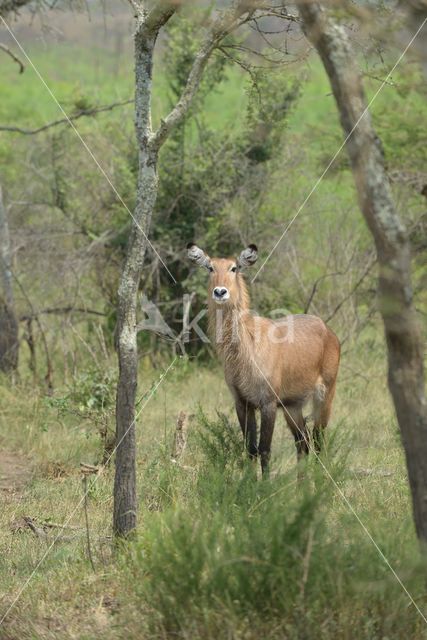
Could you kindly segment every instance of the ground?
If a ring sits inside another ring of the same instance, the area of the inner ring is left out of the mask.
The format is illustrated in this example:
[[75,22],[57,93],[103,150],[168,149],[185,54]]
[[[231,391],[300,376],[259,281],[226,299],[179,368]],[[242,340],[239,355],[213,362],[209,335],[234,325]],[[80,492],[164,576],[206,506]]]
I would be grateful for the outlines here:
[[[146,405],[138,419],[138,490],[140,506],[136,544],[117,558],[111,544],[113,466],[89,479],[88,513],[94,572],[88,558],[80,463],[99,465],[103,451],[97,426],[71,416],[61,417],[43,393],[33,398],[18,389],[3,389],[3,395],[18,394],[22,403],[4,403],[0,419],[0,438],[7,451],[2,458],[2,482],[9,486],[0,516],[1,565],[3,577],[0,597],[2,612],[18,598],[3,624],[3,638],[108,638],[173,637],[178,630],[182,637],[257,637],[267,619],[276,625],[275,637],[285,637],[284,626],[291,624],[290,638],[303,636],[289,620],[302,605],[277,613],[283,599],[261,618],[253,619],[230,601],[235,585],[226,573],[217,584],[224,566],[236,567],[237,557],[266,557],[265,562],[279,568],[286,557],[286,545],[281,552],[280,539],[293,531],[291,514],[299,513],[305,491],[298,490],[294,445],[282,416],[278,419],[273,446],[273,473],[269,482],[249,480],[226,434],[231,427],[239,449],[241,443],[231,399],[219,368],[178,361],[151,397],[149,393],[161,372],[141,372],[140,394],[145,396]],[[362,353],[344,352],[332,423],[328,434],[331,448],[339,453],[323,458],[318,491],[331,495],[322,506],[324,532],[313,524],[302,525],[298,531],[304,537],[287,545],[301,545],[305,557],[309,531],[316,530],[306,588],[311,606],[305,638],[314,637],[323,598],[316,585],[320,579],[324,595],[331,588],[343,638],[399,638],[403,627],[411,628],[411,639],[425,638],[422,620],[365,532],[365,526],[421,608],[426,604],[418,579],[415,541],[403,456],[378,350]],[[206,441],[199,440],[205,428],[196,416],[191,423],[187,448],[179,465],[170,461],[177,416],[182,408],[197,416],[201,406],[210,421],[220,409],[230,420],[217,426]],[[259,587],[268,599],[274,601],[285,569],[264,575]],[[233,577],[256,591],[260,575],[256,563]],[[322,637],[335,638],[337,621],[321,616],[324,626]],[[245,550],[233,547],[233,530],[252,541]],[[379,614],[384,630],[371,636],[371,627],[377,628]],[[314,478],[319,472],[319,465],[307,473]],[[193,610],[191,621],[180,609]],[[353,631],[355,618],[361,622],[356,635]],[[382,611],[388,599],[394,606]],[[15,425],[13,435],[8,428],[12,420]],[[30,518],[35,530],[22,519]],[[225,629],[218,626],[226,617]],[[291,558],[284,565],[293,567]]]
[[22,490],[24,487],[30,480],[32,472],[31,466],[31,462],[25,457],[12,452],[0,451],[0,491],[13,492]]

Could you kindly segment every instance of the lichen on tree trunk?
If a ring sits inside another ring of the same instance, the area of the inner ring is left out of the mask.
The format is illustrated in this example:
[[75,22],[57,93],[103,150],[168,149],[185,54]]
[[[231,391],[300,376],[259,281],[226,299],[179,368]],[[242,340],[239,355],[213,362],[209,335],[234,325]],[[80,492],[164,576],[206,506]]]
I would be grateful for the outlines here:
[[114,505],[113,528],[116,535],[125,536],[135,528],[137,503],[135,469],[135,403],[137,387],[137,368],[138,364],[137,341],[137,299],[141,272],[147,245],[147,236],[156,199],[158,186],[157,171],[157,154],[150,151],[149,144],[151,133],[150,105],[151,99],[152,63],[156,34],[150,34],[141,23],[135,35],[135,73],[136,77],[135,100],[135,123],[139,152],[139,165],[137,193],[133,224],[118,293],[118,315],[116,333],[116,344],[118,352],[119,370],[116,405],[116,470],[114,492]]

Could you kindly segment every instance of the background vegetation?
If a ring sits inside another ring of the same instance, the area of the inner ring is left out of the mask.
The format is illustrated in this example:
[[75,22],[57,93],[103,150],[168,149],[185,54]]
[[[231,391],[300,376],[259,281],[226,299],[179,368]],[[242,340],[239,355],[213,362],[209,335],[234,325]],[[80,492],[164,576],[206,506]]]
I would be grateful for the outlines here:
[[[14,286],[21,338],[19,375],[0,379],[0,444],[31,470],[31,479],[17,488],[7,478],[0,518],[1,615],[21,596],[0,628],[0,638],[139,638],[143,637],[226,638],[424,638],[426,623],[397,580],[397,574],[422,612],[427,610],[425,587],[418,562],[405,471],[396,423],[386,389],[384,344],[375,306],[375,254],[357,204],[346,155],[338,157],[251,288],[254,307],[266,314],[278,308],[296,312],[311,311],[328,320],[343,342],[343,358],[325,467],[309,463],[303,482],[297,482],[293,443],[281,418],[276,428],[272,479],[255,483],[254,470],[244,459],[231,400],[210,348],[192,336],[183,356],[178,343],[141,331],[141,373],[138,430],[139,531],[136,539],[113,556],[110,538],[113,470],[107,465],[112,443],[116,358],[113,349],[117,285],[130,219],[73,130],[59,126],[33,136],[2,132],[0,138],[1,179],[12,239]],[[178,283],[174,285],[153,254],[144,267],[143,289],[178,335],[182,329],[182,295],[193,291],[192,316],[204,306],[206,279],[185,263],[184,246],[193,238],[212,254],[232,254],[254,240],[265,258],[343,140],[324,70],[299,44],[278,69],[248,73],[225,56],[215,56],[190,117],[162,151],[160,173],[162,179],[151,239]],[[43,26],[21,18],[15,34],[68,114],[132,98],[131,16],[125,9],[114,14],[51,14]],[[409,55],[377,97],[371,109],[383,145],[399,211],[412,233],[416,306],[425,317],[426,150],[425,139],[426,85],[416,63]],[[78,120],[77,129],[102,164],[127,206],[132,210],[137,166],[131,104]],[[34,129],[62,115],[29,64],[21,76],[9,58],[1,58],[0,124]],[[171,22],[157,61],[154,107],[158,120],[181,88],[195,43],[194,30],[185,18]],[[362,28],[355,35],[368,93],[372,96],[398,54],[393,45],[379,52]],[[186,452],[177,464],[170,459],[178,411],[193,413]],[[81,462],[102,467],[89,481],[88,512],[94,570],[89,562],[80,467]],[[65,522],[79,528],[59,530],[48,525]],[[23,518],[37,524],[35,534]]]

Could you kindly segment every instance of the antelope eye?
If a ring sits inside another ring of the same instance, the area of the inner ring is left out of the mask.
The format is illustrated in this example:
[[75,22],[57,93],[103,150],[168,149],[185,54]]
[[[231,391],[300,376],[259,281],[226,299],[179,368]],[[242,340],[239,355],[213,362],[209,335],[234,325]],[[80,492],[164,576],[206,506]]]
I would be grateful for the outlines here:
[[231,269],[231,272],[236,272],[237,270],[237,266],[233,266]]

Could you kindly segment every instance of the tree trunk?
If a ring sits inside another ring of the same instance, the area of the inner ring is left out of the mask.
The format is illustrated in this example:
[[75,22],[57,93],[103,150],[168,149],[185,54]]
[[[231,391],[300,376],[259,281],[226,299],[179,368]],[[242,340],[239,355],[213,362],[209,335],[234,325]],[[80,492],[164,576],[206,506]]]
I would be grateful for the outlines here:
[[12,372],[16,370],[18,365],[18,349],[19,345],[18,336],[18,323],[15,311],[12,280],[9,233],[7,215],[2,196],[2,190],[0,185],[0,275],[3,293],[0,297],[0,370],[6,373]]
[[116,470],[114,490],[114,506],[113,527],[115,535],[126,536],[135,528],[137,507],[135,457],[135,401],[136,397],[138,356],[137,351],[137,296],[152,214],[157,195],[158,182],[157,175],[157,153],[150,152],[149,143],[151,132],[150,110],[153,54],[157,33],[149,33],[142,24],[137,30],[135,37],[135,70],[136,78],[135,101],[135,122],[139,153],[139,166],[137,196],[132,230],[118,293],[118,315],[116,336],[119,364],[119,375],[116,404]]
[[131,0],[137,20],[135,39],[135,69],[136,79],[135,102],[135,118],[136,132],[139,149],[139,167],[137,197],[132,231],[119,289],[118,315],[116,337],[119,361],[119,377],[116,404],[116,470],[114,490],[114,506],[113,527],[115,535],[126,536],[135,528],[137,504],[136,491],[135,403],[137,384],[137,324],[136,320],[137,296],[152,214],[156,200],[158,187],[157,170],[157,160],[159,151],[173,129],[180,125],[188,113],[209,58],[220,40],[246,20],[254,12],[254,8],[244,0],[237,0],[231,8],[220,13],[213,21],[195,57],[180,99],[153,134],[151,126],[151,93],[153,54],[158,32],[169,20],[179,5],[175,0],[164,0],[155,4],[149,13],[137,0]]
[[405,228],[396,211],[385,170],[382,148],[371,121],[355,56],[344,28],[331,21],[317,3],[301,3],[300,10],[306,35],[317,49],[329,78],[340,116],[342,126],[347,138],[347,147],[357,190],[360,207],[375,241],[379,266],[378,295],[380,311],[383,319],[388,355],[388,382],[396,412],[405,452],[416,531],[424,550],[427,543],[427,410],[424,387],[423,354],[421,335],[412,302],[410,246]]
[[406,36],[410,35],[411,38],[417,32],[417,36],[414,42],[414,49],[418,56],[425,76],[427,77],[427,30],[426,26],[427,20],[427,0],[405,0],[401,3],[399,8],[405,10],[407,15],[407,22],[408,30]]

